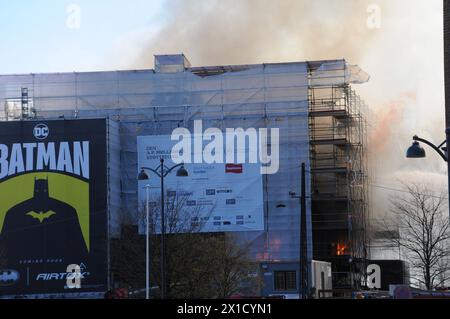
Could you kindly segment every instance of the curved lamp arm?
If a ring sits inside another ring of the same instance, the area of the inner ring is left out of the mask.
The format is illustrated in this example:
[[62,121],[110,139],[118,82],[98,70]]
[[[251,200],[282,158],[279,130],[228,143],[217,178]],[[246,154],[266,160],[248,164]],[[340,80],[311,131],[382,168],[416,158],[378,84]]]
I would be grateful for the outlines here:
[[[159,177],[161,177],[161,175],[157,170],[147,167],[141,167],[141,169],[146,170],[148,170],[154,173]],[[161,167],[159,166],[157,169],[158,169]]]
[[164,170],[165,168],[163,176],[161,176],[160,169],[161,171],[161,165],[160,165],[155,169],[154,169],[147,167],[141,167],[141,169],[152,171],[154,173],[159,177],[162,178],[160,177],[165,177],[169,174],[175,169],[179,167],[184,166],[184,163],[181,163],[169,168],[165,165],[163,166]]
[[[415,141],[421,142],[425,144],[426,144],[432,148],[447,162],[448,160],[447,156],[441,151],[439,147],[428,141],[424,139],[417,137],[419,136],[414,136],[413,139]],[[445,141],[440,145],[441,146],[445,144]]]
[[164,173],[164,177],[165,177],[169,174],[175,169],[179,167],[184,166],[184,163],[179,163],[181,164],[178,164],[174,166],[169,169]]

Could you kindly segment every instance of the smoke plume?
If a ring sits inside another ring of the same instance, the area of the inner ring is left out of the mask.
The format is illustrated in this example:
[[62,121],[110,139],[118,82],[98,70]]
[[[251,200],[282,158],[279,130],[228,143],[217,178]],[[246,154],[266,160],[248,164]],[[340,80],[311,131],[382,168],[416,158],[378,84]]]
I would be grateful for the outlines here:
[[[172,0],[166,2],[165,9],[167,16],[165,25],[157,30],[149,30],[131,38],[131,48],[141,48],[130,68],[148,68],[152,66],[154,54],[184,53],[194,66],[244,64],[346,58],[351,64],[358,64],[372,76],[368,84],[354,86],[357,91],[368,104],[370,109],[368,117],[369,141],[368,150],[371,166],[372,211],[374,216],[383,216],[388,210],[387,197],[392,191],[379,187],[399,188],[402,180],[412,178],[434,180],[441,185],[445,181],[446,167],[442,160],[429,149],[428,159],[419,161],[405,159],[405,152],[415,133],[439,144],[444,137],[442,17],[442,1],[380,0],[283,0],[279,1],[267,0]],[[375,27],[368,24],[369,19],[373,19],[374,12],[379,14],[380,21]]]
[[319,1],[287,0],[276,1],[268,0],[232,0],[220,1],[176,0],[170,2],[168,23],[143,46],[141,56],[136,60],[135,67],[146,67],[152,62],[154,53],[184,53],[194,65],[212,65],[247,64],[269,62],[278,62],[340,58],[345,57],[356,61],[361,59],[368,44],[376,33],[367,28],[366,21],[367,17],[366,8],[371,1],[351,0],[340,1],[332,0]]

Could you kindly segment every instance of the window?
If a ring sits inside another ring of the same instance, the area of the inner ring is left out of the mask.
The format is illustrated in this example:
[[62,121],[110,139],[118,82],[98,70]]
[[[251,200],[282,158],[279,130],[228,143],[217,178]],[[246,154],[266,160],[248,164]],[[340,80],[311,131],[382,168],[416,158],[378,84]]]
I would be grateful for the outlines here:
[[335,256],[344,256],[349,254],[348,247],[349,249],[348,244],[342,241],[333,244],[335,248]]
[[293,291],[297,290],[297,286],[296,273],[295,271],[275,271],[274,274],[274,287],[276,291]]

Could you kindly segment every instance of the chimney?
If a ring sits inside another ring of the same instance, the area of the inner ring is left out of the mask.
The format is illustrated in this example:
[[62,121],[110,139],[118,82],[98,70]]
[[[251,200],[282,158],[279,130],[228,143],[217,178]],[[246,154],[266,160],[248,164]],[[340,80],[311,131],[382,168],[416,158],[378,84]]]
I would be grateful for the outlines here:
[[191,65],[187,58],[182,54],[176,54],[174,55],[155,55],[155,72],[160,73],[176,73],[183,72],[187,69],[191,67]]

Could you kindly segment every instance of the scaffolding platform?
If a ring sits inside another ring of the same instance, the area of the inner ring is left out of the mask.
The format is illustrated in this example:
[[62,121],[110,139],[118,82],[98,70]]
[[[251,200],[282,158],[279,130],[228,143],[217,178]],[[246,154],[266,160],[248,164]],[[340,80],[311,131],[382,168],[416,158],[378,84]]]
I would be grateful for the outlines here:
[[321,111],[314,111],[310,112],[310,116],[313,117],[328,117],[330,116],[341,119],[348,118],[350,117],[350,114],[345,110],[325,110]]
[[347,139],[343,138],[339,138],[341,139],[323,139],[311,140],[310,143],[312,145],[329,145],[346,146],[350,144],[350,143]]
[[348,168],[346,167],[322,167],[320,168],[313,168],[311,169],[311,173],[316,174],[332,173],[339,174],[345,174],[348,172]]

